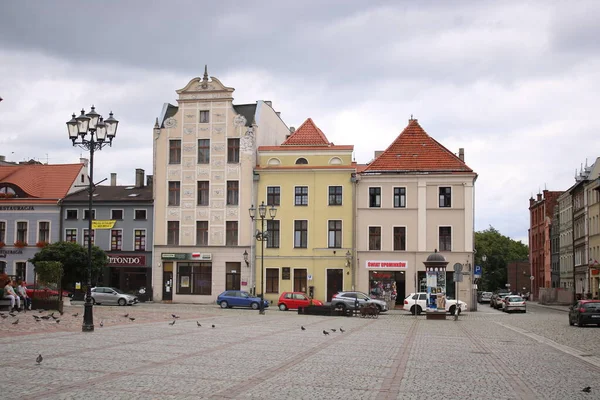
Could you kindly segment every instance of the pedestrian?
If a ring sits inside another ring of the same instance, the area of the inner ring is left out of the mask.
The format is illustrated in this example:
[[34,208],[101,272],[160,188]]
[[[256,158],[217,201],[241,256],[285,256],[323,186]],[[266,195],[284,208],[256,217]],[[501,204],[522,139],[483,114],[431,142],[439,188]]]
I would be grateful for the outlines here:
[[17,292],[18,296],[20,297],[24,304],[24,308],[31,310],[31,302],[32,304],[31,298],[28,297],[27,292],[26,282],[22,281],[24,280],[20,280],[18,281]]
[[[13,287],[14,283],[11,279],[10,279],[4,288],[4,298],[8,298],[10,301],[10,310],[13,311],[17,311],[21,308],[21,304],[20,299],[15,292]],[[16,304],[16,309],[15,306],[15,302]]]

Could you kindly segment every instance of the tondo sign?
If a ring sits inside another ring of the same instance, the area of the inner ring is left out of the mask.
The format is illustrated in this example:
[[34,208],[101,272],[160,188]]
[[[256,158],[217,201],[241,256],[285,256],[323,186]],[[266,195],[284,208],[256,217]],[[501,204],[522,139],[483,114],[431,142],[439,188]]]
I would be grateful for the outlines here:
[[109,255],[109,266],[139,266],[141,267],[146,266],[146,257],[143,255]]
[[407,269],[407,261],[383,261],[379,260],[371,261],[367,260],[366,263],[366,268],[369,269]]

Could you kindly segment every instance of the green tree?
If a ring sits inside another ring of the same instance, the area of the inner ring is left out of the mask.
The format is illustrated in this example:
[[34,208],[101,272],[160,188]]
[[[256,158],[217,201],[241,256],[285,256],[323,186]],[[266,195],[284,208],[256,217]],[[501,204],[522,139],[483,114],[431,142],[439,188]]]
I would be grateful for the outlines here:
[[[63,267],[63,272],[62,281],[63,287],[71,287],[76,282],[87,283],[88,263],[88,253],[87,248],[77,243],[69,242],[56,242],[43,247],[29,262],[35,265],[38,261],[58,261],[62,263]],[[92,246],[92,283],[96,282],[101,269],[108,264],[108,259],[106,253],[97,246]]]
[[[529,250],[527,245],[503,235],[496,229],[491,226],[486,230],[475,233],[475,264],[482,266],[482,276],[479,288],[486,291],[494,291],[505,287],[507,281],[507,266],[510,262],[523,260],[527,260],[529,255]],[[487,257],[485,262],[481,259],[484,255]]]

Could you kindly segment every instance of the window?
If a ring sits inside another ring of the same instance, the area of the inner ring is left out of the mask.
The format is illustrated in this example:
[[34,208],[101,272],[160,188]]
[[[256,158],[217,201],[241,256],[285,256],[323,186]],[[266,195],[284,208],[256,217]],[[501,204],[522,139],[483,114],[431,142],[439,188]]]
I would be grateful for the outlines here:
[[[84,237],[83,238],[83,244],[87,249],[89,238],[89,231],[88,229],[84,229],[83,232]],[[95,230],[92,230],[91,233],[91,242],[93,246],[95,242]]]
[[394,248],[392,248],[396,251],[405,251],[406,249],[406,227],[394,227],[393,234],[393,244]]
[[17,278],[17,280],[21,280],[26,281],[26,262],[16,262],[16,272],[15,274]]
[[137,220],[145,220],[147,219],[146,214],[146,210],[142,209],[136,209],[134,213],[134,219]]
[[180,182],[178,181],[169,181],[168,183],[169,193],[168,202],[168,206],[179,206],[180,204]]
[[267,248],[280,248],[280,221],[276,220],[267,220],[267,227],[268,237],[266,245]]
[[181,140],[170,140],[169,143],[169,164],[181,164]]
[[209,204],[209,181],[198,181],[197,184],[197,205],[202,206],[208,206]]
[[329,189],[329,205],[342,205],[342,186],[330,186]]
[[197,163],[200,164],[209,164],[210,162],[210,139],[199,139],[198,142],[198,159]]
[[77,220],[78,218],[78,210],[76,209],[67,209],[65,219],[70,220]]
[[393,201],[395,209],[396,208],[405,208],[406,206],[406,188],[404,187],[395,187],[394,190],[394,197]]
[[199,123],[209,123],[209,111],[207,110],[200,110],[199,113]]
[[112,229],[111,232],[111,251],[121,251],[122,249],[122,230],[120,229]]
[[439,207],[444,208],[451,207],[451,187],[440,187],[439,190]]
[[369,250],[381,250],[381,227],[369,227]]
[[227,162],[230,163],[239,163],[239,154],[240,156],[239,148],[240,142],[239,138],[234,138],[236,139],[228,139],[227,144]]
[[439,227],[439,251],[451,251],[451,227],[447,226],[442,226],[444,227]]
[[381,188],[377,187],[370,187],[369,190],[369,207],[381,207]]
[[275,268],[267,268],[266,271],[266,293],[278,293],[279,291],[279,269]]
[[111,219],[114,220],[122,220],[123,218],[123,210],[121,209],[115,209],[111,210]]
[[168,226],[167,239],[167,244],[170,245],[178,245],[179,243],[179,221],[168,221],[167,226]]
[[5,274],[7,272],[6,269],[6,262],[4,261],[0,261],[0,274]]
[[238,243],[238,221],[226,221],[226,245],[231,246],[236,246]]
[[307,159],[303,158],[298,158],[295,163],[295,164],[300,165],[304,165],[308,164],[308,163]]
[[208,246],[208,233],[209,226],[208,221],[196,221],[196,245],[199,246]]
[[75,243],[77,243],[77,229],[66,229],[65,232],[65,241]]
[[6,222],[2,221],[0,221],[0,242],[5,243],[6,243]]
[[307,229],[308,221],[304,220],[294,221],[294,248],[307,248]]
[[280,206],[280,187],[267,187],[267,205],[270,206]]
[[295,205],[298,206],[307,206],[308,204],[308,187],[306,186],[298,186],[300,187],[295,187]]
[[146,249],[146,230],[144,229],[135,229],[134,232],[134,251],[145,251]]
[[[84,220],[88,220],[89,218],[89,209],[85,209],[87,210],[84,210],[83,217]],[[96,210],[94,208],[92,211],[92,220],[95,220],[96,218],[96,213],[95,215]]]
[[305,269],[294,269],[294,291],[299,292],[306,292],[307,290],[307,270]]
[[17,222],[16,239],[16,241],[21,241],[19,242],[27,243],[28,235],[28,222]]
[[328,222],[328,248],[342,248],[342,220],[332,220]]
[[50,243],[50,222],[40,222],[42,221],[38,222],[38,242]]
[[238,205],[239,191],[239,182],[237,181],[227,181],[227,205]]
[[212,294],[212,265],[210,262],[190,263],[183,263],[179,262],[177,270],[177,294],[187,294],[210,295]]

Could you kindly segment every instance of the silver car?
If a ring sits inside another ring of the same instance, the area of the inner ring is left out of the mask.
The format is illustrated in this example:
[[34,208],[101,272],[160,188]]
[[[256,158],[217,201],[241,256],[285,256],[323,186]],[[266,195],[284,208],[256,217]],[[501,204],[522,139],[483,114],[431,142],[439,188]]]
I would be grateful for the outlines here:
[[91,293],[92,299],[93,304],[117,304],[121,306],[132,305],[138,303],[138,298],[133,295],[127,294],[116,288],[110,287],[96,287],[91,289]]
[[356,301],[358,301],[358,306],[360,307],[366,304],[374,304],[378,307],[380,312],[388,311],[388,306],[386,302],[378,299],[374,299],[368,296],[362,292],[351,291],[349,292],[339,292],[333,296],[331,301],[331,305],[336,308],[350,309],[354,309]]

